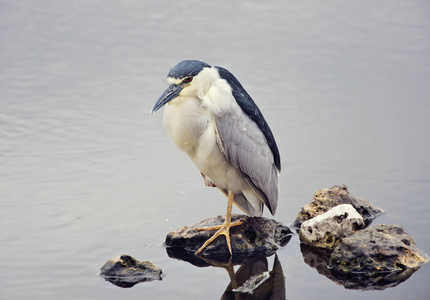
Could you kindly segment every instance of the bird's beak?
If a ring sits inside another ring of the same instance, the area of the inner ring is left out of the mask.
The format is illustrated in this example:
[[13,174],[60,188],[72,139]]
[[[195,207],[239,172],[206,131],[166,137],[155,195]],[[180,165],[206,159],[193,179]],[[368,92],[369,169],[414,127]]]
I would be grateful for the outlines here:
[[174,99],[178,96],[181,91],[183,87],[181,85],[173,84],[172,83],[165,91],[158,100],[151,111],[150,114],[154,113],[163,106],[170,101]]

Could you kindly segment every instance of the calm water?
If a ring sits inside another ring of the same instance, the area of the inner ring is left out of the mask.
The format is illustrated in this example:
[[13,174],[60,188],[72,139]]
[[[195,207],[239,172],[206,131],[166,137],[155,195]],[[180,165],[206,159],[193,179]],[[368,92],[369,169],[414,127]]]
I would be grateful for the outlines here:
[[[197,59],[225,67],[234,73],[259,105],[274,132],[282,157],[281,191],[276,220],[290,225],[300,207],[309,202],[317,189],[345,183],[352,194],[369,200],[387,212],[373,223],[402,224],[424,252],[430,253],[429,227],[430,157],[430,4],[425,1],[360,1],[354,4],[338,1],[263,2],[227,1],[206,2],[186,1],[0,1],[0,299],[220,299],[230,281],[226,269],[210,267],[199,268],[185,262],[169,258],[162,244],[168,231],[225,212],[226,200],[219,191],[205,187],[198,171],[185,155],[175,148],[162,127],[162,112],[150,117],[149,111],[166,87],[165,77],[170,68],[183,59]],[[286,280],[286,293],[289,300],[320,298],[329,299],[428,299],[430,267],[425,266],[396,287],[378,291],[348,290],[323,276],[304,262],[297,236],[293,236],[289,244],[277,252]],[[165,271],[164,280],[142,283],[128,290],[116,287],[98,276],[98,270],[109,259],[122,253],[153,262]]]

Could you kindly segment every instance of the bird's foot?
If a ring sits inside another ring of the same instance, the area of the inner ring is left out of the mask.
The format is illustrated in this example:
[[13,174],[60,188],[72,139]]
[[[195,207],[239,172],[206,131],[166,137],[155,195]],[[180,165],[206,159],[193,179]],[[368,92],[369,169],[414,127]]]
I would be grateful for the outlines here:
[[243,224],[243,220],[239,220],[234,222],[230,222],[226,219],[222,225],[219,225],[210,227],[196,228],[197,231],[217,230],[212,237],[207,240],[195,253],[195,255],[197,255],[201,253],[204,249],[207,246],[219,236],[221,235],[225,235],[228,248],[231,255],[232,255],[232,253],[230,237],[229,231],[231,227],[237,226]]

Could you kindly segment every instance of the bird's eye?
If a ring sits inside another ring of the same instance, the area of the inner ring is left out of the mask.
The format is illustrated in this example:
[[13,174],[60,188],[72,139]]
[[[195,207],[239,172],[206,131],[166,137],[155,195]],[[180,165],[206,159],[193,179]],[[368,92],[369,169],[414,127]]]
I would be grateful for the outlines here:
[[190,83],[193,79],[194,78],[190,76],[190,77],[185,78],[184,81],[186,83]]

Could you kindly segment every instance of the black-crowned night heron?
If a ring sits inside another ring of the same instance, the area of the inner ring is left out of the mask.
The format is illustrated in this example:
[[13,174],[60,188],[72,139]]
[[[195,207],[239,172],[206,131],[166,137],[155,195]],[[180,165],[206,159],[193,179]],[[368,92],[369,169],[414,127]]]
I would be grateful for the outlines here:
[[165,128],[175,143],[181,150],[185,151],[200,171],[207,186],[215,186],[223,192],[228,198],[227,212],[223,225],[207,228],[200,228],[200,230],[218,230],[196,253],[200,253],[205,247],[220,235],[225,235],[230,253],[232,254],[229,231],[230,227],[240,225],[242,221],[230,222],[233,202],[247,214],[253,216],[261,216],[263,211],[263,203],[274,214],[277,206],[278,196],[278,173],[281,169],[280,156],[274,137],[267,123],[258,107],[236,78],[226,69],[219,67],[213,67],[203,62],[195,60],[185,60],[173,67],[168,74],[167,80],[170,85],[157,101],[150,114],[155,112],[166,104],[163,120]]

